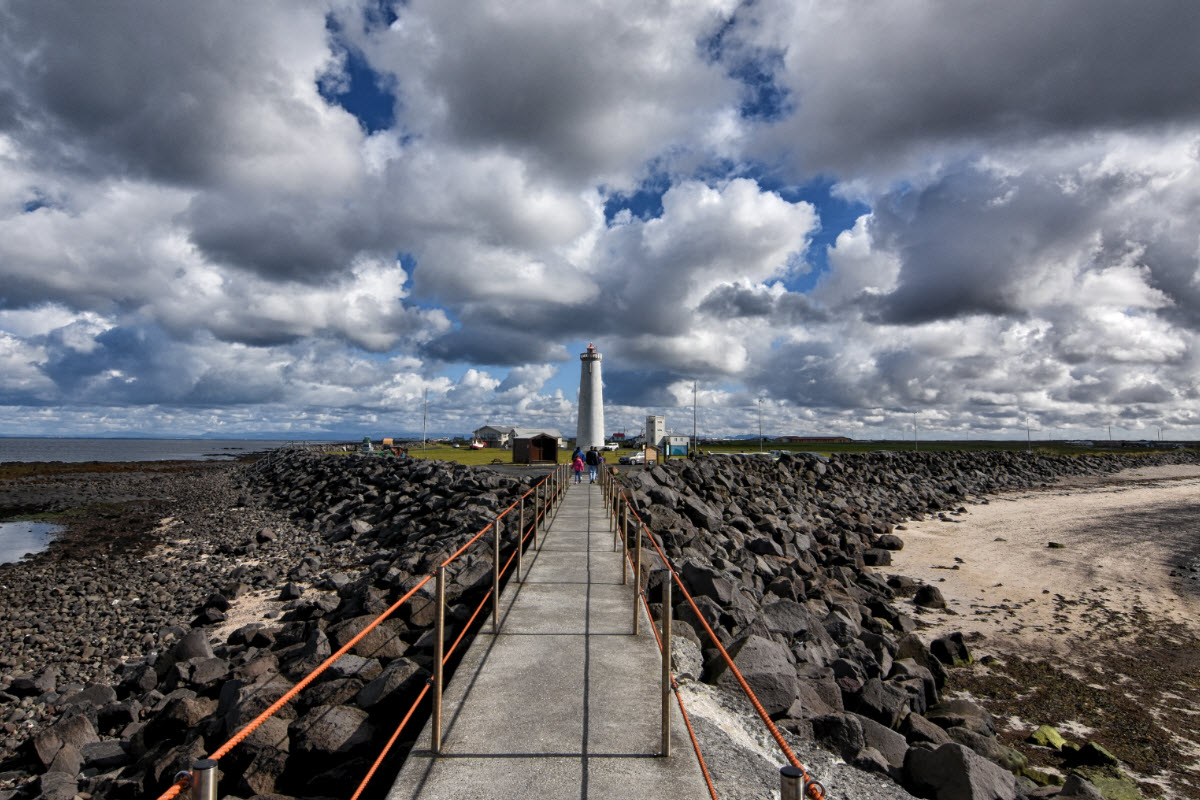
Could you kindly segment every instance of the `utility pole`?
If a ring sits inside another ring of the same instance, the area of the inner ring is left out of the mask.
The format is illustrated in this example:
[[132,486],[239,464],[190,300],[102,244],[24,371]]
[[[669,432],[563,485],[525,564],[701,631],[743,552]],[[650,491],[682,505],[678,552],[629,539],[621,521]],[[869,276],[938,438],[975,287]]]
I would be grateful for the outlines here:
[[763,442],[762,419],[762,405],[763,399],[759,397],[758,402],[759,420],[758,418],[759,426],[760,452],[761,454],[763,451]]
[[697,423],[697,387],[698,383],[694,380],[693,385],[693,426],[692,449],[694,453],[698,448]]
[[1027,453],[1031,454],[1032,450],[1031,443],[1031,429],[1030,424],[1027,420]]
[[915,413],[913,414],[914,420],[914,451],[919,453],[918,430],[917,414]]
[[423,414],[422,437],[422,451],[424,457],[426,448],[426,431],[427,421],[428,399],[428,389],[427,386],[424,390],[424,407]]

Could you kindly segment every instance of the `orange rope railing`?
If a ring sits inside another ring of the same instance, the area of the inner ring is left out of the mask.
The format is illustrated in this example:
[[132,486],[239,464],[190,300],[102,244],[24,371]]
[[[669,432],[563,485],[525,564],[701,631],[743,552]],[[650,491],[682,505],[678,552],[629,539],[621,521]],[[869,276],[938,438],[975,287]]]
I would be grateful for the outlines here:
[[[431,677],[382,749],[364,778],[349,800],[358,800],[406,726],[427,694],[434,681]],[[489,588],[451,646],[442,658],[443,667],[448,663],[451,657],[491,598],[493,590]],[[517,546],[500,572],[501,578],[506,574],[516,556],[517,549],[523,547],[526,540],[539,523],[540,517],[535,514],[533,524],[519,536]]]
[[[708,769],[680,692],[673,671],[671,677],[671,684],[693,747],[699,763],[705,782],[712,800],[718,800],[717,793]],[[648,616],[652,618],[648,600],[645,593],[641,591],[640,576],[635,576],[635,588]],[[665,654],[662,639],[657,628],[651,625],[658,647],[663,658],[670,658],[670,654]]]
[[[329,667],[389,617],[431,580],[435,577],[435,572],[427,575],[361,631],[319,665],[209,756],[210,760],[216,761],[226,755],[298,694]],[[467,542],[440,564],[438,568],[447,566],[483,536],[494,525],[494,521],[485,526]],[[190,778],[185,776],[179,778],[159,796],[158,800],[174,800],[189,783]],[[550,474],[497,515],[496,519],[502,518],[540,486],[550,484]],[[428,683],[385,748],[385,754],[428,691]],[[547,492],[544,505],[535,516],[534,525],[539,522],[555,499]],[[377,761],[354,796],[356,799],[379,765]],[[489,588],[480,607],[480,609],[493,592]],[[464,627],[463,634],[469,629],[470,622]],[[455,645],[463,639],[461,633]]]
[[662,548],[629,501],[628,497],[622,492],[629,512],[636,520],[640,535],[644,532],[657,552],[665,567],[669,572],[675,584],[679,586],[687,602],[719,651],[726,664],[786,758],[792,765],[801,771],[811,800],[824,800],[824,787],[818,782],[812,779],[769,716],[749,685],[696,604]]

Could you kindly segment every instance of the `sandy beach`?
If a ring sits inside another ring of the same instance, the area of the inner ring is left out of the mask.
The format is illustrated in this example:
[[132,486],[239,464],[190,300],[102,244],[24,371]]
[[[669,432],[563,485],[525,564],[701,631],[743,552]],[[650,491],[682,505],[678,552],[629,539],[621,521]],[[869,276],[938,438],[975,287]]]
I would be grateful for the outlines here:
[[1200,797],[1200,651],[1197,647],[1200,604],[1200,467],[1174,466],[1127,470],[1112,476],[1072,481],[1045,490],[992,497],[986,502],[899,527],[905,544],[885,574],[905,575],[936,586],[946,601],[945,610],[912,609],[925,627],[920,634],[928,640],[951,631],[963,631],[983,662],[957,674],[955,689],[983,700],[1006,725],[1007,744],[1019,747],[1024,736],[1043,722],[1103,743],[1126,763],[1152,795]]

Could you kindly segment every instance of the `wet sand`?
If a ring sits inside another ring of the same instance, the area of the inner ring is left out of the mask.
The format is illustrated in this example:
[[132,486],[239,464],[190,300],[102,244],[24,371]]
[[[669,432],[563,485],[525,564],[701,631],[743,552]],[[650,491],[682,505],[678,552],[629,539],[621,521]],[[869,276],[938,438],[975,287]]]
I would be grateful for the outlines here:
[[920,618],[937,630],[981,631],[992,643],[1064,654],[1083,641],[1124,636],[1133,618],[1143,613],[1157,620],[1200,627],[1200,573],[1190,571],[1200,547],[1200,467],[1161,467],[1126,471],[1116,475],[1046,490],[992,498],[988,504],[968,506],[968,513],[904,525],[904,550],[895,554],[890,574],[906,575],[937,586],[947,600],[948,612],[922,612]]
[[1106,744],[1143,783],[1144,793],[1200,798],[1200,466],[1131,469],[1113,476],[1075,481],[1044,490],[989,498],[989,503],[967,506],[965,512],[907,524],[897,531],[906,544],[883,574],[905,575],[937,586],[948,604],[945,610],[910,609],[925,627],[919,633],[926,641],[952,631],[962,631],[983,663],[958,672],[953,688],[982,700],[1007,728],[1001,738],[1037,760],[1039,753],[1021,746],[1022,738],[1043,722]]

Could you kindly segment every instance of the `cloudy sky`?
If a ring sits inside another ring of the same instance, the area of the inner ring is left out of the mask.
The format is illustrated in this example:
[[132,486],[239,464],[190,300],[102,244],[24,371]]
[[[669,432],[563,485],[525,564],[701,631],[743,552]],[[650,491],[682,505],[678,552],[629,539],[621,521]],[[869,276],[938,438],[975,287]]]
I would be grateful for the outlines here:
[[1107,436],[1200,438],[1200,3],[1157,1],[690,0],[661,2],[386,0],[51,3],[4,0],[0,4],[0,434],[343,432],[383,435],[419,429],[427,391],[430,431],[467,432],[489,421],[574,429],[580,353],[591,340],[603,353],[608,428],[638,431],[646,413],[666,413],[669,427],[690,432],[695,384],[700,434],[756,433],[760,408],[767,432],[912,437],[914,420],[927,437]]

